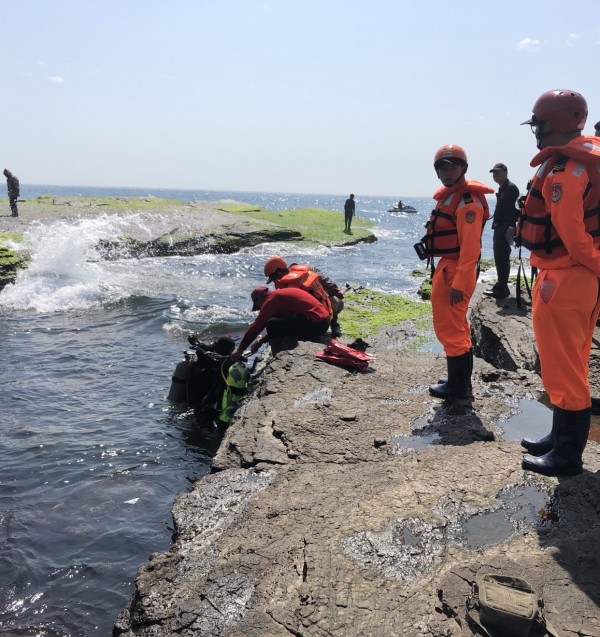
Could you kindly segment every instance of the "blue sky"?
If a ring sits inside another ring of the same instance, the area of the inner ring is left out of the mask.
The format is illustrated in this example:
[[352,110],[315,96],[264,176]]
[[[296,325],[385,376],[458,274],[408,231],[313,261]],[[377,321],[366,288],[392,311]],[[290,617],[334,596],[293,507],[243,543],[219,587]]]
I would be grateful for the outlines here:
[[600,37],[595,1],[524,0],[503,2],[415,0],[157,0],[3,0],[1,8],[2,24],[0,77],[3,85],[1,163],[18,175],[22,183],[291,192],[429,197],[439,184],[432,167],[433,154],[444,143],[462,144],[470,159],[469,177],[494,185],[488,171],[499,160],[509,165],[509,176],[522,190],[531,173],[529,162],[536,150],[530,129],[518,124],[528,118],[537,95],[552,88],[574,88],[586,97],[590,111],[585,133],[593,134],[593,123],[600,119],[600,83],[597,78]]

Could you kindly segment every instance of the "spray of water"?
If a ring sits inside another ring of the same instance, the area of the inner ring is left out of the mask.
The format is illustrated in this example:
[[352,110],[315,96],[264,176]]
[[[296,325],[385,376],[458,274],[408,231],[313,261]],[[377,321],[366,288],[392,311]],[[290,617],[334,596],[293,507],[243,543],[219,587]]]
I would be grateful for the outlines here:
[[111,239],[119,235],[122,227],[136,222],[136,215],[121,217],[103,215],[98,217],[69,222],[61,221],[48,225],[36,224],[26,231],[20,248],[31,256],[31,260],[27,269],[20,271],[15,282],[0,292],[0,307],[9,309],[32,310],[39,312],[53,312],[87,308],[109,300],[118,300],[129,293],[117,276],[111,276],[104,263],[98,260],[95,246],[101,239]]

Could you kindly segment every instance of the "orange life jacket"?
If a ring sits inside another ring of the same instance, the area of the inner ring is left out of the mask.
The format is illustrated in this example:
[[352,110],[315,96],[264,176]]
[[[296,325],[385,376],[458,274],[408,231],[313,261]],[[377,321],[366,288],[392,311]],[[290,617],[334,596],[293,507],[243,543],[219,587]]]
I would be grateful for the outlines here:
[[275,288],[280,289],[290,287],[296,287],[304,290],[310,293],[316,298],[325,306],[329,313],[330,321],[333,317],[333,310],[329,296],[320,281],[320,275],[310,269],[309,264],[292,264],[288,269],[288,273],[279,279],[275,281]]
[[483,225],[489,219],[489,206],[484,195],[494,193],[493,189],[478,181],[472,180],[462,182],[449,187],[442,187],[433,195],[434,199],[438,202],[425,226],[428,232],[420,241],[425,245],[427,257],[444,256],[451,258],[458,259],[460,250],[456,220],[456,211],[462,199],[466,205],[477,199],[481,204],[484,210]]
[[567,251],[552,222],[551,215],[542,196],[542,187],[549,174],[563,172],[569,157],[581,163],[587,172],[589,182],[583,194],[584,225],[587,233],[593,237],[595,247],[600,248],[600,146],[597,138],[582,136],[562,147],[549,147],[537,154],[531,162],[532,166],[540,165],[528,190],[519,224],[517,242],[535,254],[551,259],[566,255]]

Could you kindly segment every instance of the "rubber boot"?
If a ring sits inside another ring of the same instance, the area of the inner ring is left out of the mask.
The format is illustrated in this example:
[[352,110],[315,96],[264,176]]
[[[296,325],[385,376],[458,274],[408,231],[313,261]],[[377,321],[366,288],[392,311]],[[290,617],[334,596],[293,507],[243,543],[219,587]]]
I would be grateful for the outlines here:
[[432,396],[445,399],[454,398],[468,398],[472,396],[471,391],[471,377],[473,362],[473,357],[472,350],[455,357],[447,357],[448,379],[445,383],[439,383],[429,387],[429,392]]
[[550,432],[545,436],[539,439],[522,438],[521,442],[521,446],[525,448],[531,456],[541,456],[551,451],[554,445],[553,438],[555,427],[555,423],[557,416],[557,410],[554,408],[552,427]]
[[[469,351],[470,359],[470,367],[471,369],[469,375],[469,389],[472,395],[472,380],[471,380],[473,365],[473,351],[472,347]],[[443,377],[438,379],[438,384],[446,384],[448,381],[448,379]]]
[[332,320],[330,325],[332,337],[335,338],[339,338],[342,334],[342,332],[339,324],[336,319]]
[[574,475],[581,473],[583,464],[582,455],[586,445],[590,427],[591,415],[591,408],[575,411],[569,411],[555,407],[555,414],[553,436],[554,447],[546,454],[539,456],[527,455],[522,458],[522,465],[523,469],[549,476]]
[[285,337],[270,338],[269,343],[272,355],[274,356],[280,352],[293,349],[298,345],[298,338],[291,336],[283,336]]

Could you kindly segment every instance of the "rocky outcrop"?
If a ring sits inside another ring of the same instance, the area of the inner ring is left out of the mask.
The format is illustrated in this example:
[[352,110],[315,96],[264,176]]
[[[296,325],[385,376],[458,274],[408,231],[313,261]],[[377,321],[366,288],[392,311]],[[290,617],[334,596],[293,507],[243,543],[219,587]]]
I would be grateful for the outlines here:
[[[476,295],[471,314],[471,326],[476,354],[499,369],[514,371],[523,368],[540,374],[540,364],[531,325],[531,302],[526,294],[522,295],[520,308],[514,295],[500,302],[480,294]],[[597,327],[592,343],[589,367],[589,380],[592,393],[592,406],[595,413],[600,413],[600,331]]]
[[[409,323],[368,338],[376,358],[371,373],[357,374],[313,359],[314,343],[302,343],[293,351],[279,353],[267,366],[257,389],[237,413],[212,463],[213,472],[176,500],[173,510],[175,529],[171,551],[154,555],[137,575],[135,592],[116,622],[113,634],[125,637],[178,636],[259,637],[472,635],[462,610],[473,579],[485,572],[513,573],[527,578],[546,598],[546,613],[563,635],[600,636],[600,587],[596,578],[600,499],[600,452],[595,442],[587,444],[584,474],[564,480],[527,476],[520,468],[521,451],[517,439],[506,434],[506,420],[542,390],[533,355],[526,346],[527,322],[487,298],[476,302],[480,335],[490,323],[512,332],[513,341],[501,351],[487,342],[477,346],[505,364],[499,368],[478,357],[474,365],[474,403],[443,403],[429,397],[427,386],[446,370],[442,356],[404,348],[415,334]],[[523,334],[517,338],[513,324],[522,324]],[[526,351],[529,369],[517,355]]]

